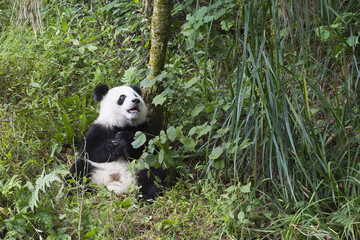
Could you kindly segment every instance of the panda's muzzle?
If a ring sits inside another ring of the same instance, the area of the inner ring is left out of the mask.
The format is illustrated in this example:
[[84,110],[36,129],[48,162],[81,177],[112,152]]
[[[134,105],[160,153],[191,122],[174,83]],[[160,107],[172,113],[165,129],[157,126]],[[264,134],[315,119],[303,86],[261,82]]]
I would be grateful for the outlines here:
[[128,110],[129,113],[138,113],[139,111],[139,109],[137,105],[136,106]]
[[140,103],[140,100],[138,98],[134,98],[132,101],[133,103],[138,104]]
[[127,111],[130,113],[138,113],[139,111],[138,105],[140,104],[140,100],[138,98],[134,98],[132,101],[134,103],[134,107],[133,107]]

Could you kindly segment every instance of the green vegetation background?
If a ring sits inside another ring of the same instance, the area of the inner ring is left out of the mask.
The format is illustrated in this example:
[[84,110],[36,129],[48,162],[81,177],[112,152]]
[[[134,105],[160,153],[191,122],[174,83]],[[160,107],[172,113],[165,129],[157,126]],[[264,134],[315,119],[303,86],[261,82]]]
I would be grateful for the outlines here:
[[294,1],[258,0],[176,1],[173,12],[171,35],[165,69],[155,80],[164,86],[164,91],[153,100],[165,108],[166,128],[152,142],[158,148],[150,147],[137,164],[145,167],[162,163],[169,173],[169,183],[164,195],[151,204],[138,203],[134,193],[116,197],[102,187],[90,196],[83,195],[83,189],[78,189],[79,197],[65,197],[60,194],[61,180],[77,156],[77,150],[88,127],[97,116],[97,106],[92,99],[92,90],[99,82],[111,85],[134,84],[150,87],[147,68],[150,44],[150,18],[146,13],[144,3],[139,1],[107,0],[79,1],[72,0],[42,1],[38,12],[31,11],[38,1],[33,0],[27,5],[22,1],[3,0],[0,6],[0,238],[9,239],[360,239],[360,205],[360,109],[359,70],[360,52],[360,4],[358,0],[341,1],[315,0]]

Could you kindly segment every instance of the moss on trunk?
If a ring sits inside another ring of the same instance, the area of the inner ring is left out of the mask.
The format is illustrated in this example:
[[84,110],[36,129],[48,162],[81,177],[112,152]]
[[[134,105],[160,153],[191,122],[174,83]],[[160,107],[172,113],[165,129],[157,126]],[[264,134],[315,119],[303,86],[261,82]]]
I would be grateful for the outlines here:
[[[153,14],[151,26],[151,44],[149,64],[148,66],[151,71],[150,80],[151,80],[161,73],[164,69],[165,61],[166,57],[167,45],[170,33],[171,21],[171,13],[173,6],[173,0],[155,0],[153,7]],[[144,91],[144,97],[145,101],[149,104],[149,117],[148,121],[151,129],[154,134],[158,134],[163,126],[163,110],[162,106],[155,106],[152,104],[152,99],[164,89],[159,83],[151,88]]]
[[150,78],[151,79],[159,75],[164,68],[167,46],[170,31],[169,30],[171,26],[171,15],[173,0],[154,0],[153,16],[151,26],[151,46],[150,53],[149,68],[153,70]]

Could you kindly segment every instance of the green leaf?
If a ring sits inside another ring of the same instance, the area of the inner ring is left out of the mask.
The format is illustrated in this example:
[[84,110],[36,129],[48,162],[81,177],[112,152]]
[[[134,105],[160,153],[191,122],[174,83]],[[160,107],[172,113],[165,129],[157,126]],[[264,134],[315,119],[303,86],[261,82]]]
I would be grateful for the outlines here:
[[238,188],[236,185],[232,185],[224,190],[228,193],[236,192]]
[[240,144],[239,149],[244,149],[251,145],[253,143],[248,139],[246,139]]
[[347,38],[346,42],[349,46],[354,47],[359,43],[358,38],[360,37],[356,36],[351,36]]
[[240,187],[240,191],[243,193],[247,193],[251,192],[250,187],[251,187],[251,183],[250,181],[247,185],[243,186]]
[[188,136],[192,136],[195,132],[196,133],[197,128],[196,127],[192,127],[189,132],[188,135]]
[[219,158],[223,152],[224,148],[223,150],[223,147],[219,146],[215,148],[209,156],[209,158],[214,160],[215,159]]
[[218,130],[217,129],[215,136],[214,134],[213,138],[218,138],[224,136],[229,130],[229,128],[222,128]]
[[196,109],[192,110],[191,115],[193,117],[197,116],[205,107],[203,106],[205,105],[199,104],[194,108]]
[[215,169],[219,170],[224,168],[225,167],[225,163],[223,159],[217,159],[213,161],[212,165]]
[[83,47],[81,47],[77,50],[79,50],[80,54],[84,54],[85,50],[85,48]]
[[135,134],[134,141],[131,143],[133,147],[134,148],[136,149],[142,146],[146,141],[146,136],[143,132],[137,131]]
[[71,39],[71,43],[72,41],[73,45],[78,46],[80,45],[80,42],[76,39]]
[[26,185],[29,189],[31,192],[31,198],[30,196],[28,207],[30,207],[33,212],[36,206],[37,208],[37,203],[39,200],[39,192],[40,190],[45,193],[46,191],[45,187],[50,187],[51,185],[54,181],[58,182],[62,182],[60,178],[56,175],[67,173],[67,171],[63,169],[57,169],[52,172],[46,175],[45,176],[45,171],[44,169],[41,175],[36,181],[34,187],[29,181]]
[[190,81],[187,82],[184,87],[186,89],[191,87],[199,81],[200,77],[200,75],[198,76],[193,77]]
[[211,130],[211,126],[207,126],[201,130],[198,134],[198,138],[199,138],[204,135],[209,133]]
[[40,88],[40,84],[35,82],[31,82],[30,85],[35,88]]
[[165,153],[163,149],[161,149],[158,155],[158,160],[160,164],[164,161],[164,159]]
[[149,46],[150,42],[151,41],[147,41],[144,46],[145,49]]
[[184,145],[184,151],[187,152],[194,152],[195,150],[196,143],[194,139],[186,137],[187,136],[183,136],[180,138],[180,142]]
[[168,97],[170,97],[174,94],[174,90],[170,89],[171,88],[166,88],[162,93],[158,95],[154,98],[152,103],[156,106],[157,105],[162,105]]
[[207,12],[208,11],[208,7],[204,6],[205,7],[200,8],[197,13],[196,18],[196,20],[202,19]]
[[88,47],[89,51],[93,52],[97,50],[97,47],[93,45],[89,45]]
[[176,127],[176,136],[177,138],[181,138],[182,134],[183,135],[182,131],[183,127],[181,124],[180,126]]
[[161,144],[165,144],[167,140],[167,137],[164,130],[161,130],[160,133],[159,137],[160,141]]
[[86,233],[83,237],[85,239],[93,238],[96,234],[98,231],[98,229],[93,229],[95,228],[92,229]]
[[145,159],[146,163],[150,166],[154,166],[156,162],[158,162],[157,158],[152,154],[148,154]]
[[146,159],[149,155],[147,155],[145,159],[145,160],[141,158],[136,162],[135,167],[140,170],[143,169],[147,168],[148,170],[149,166]]
[[158,95],[154,98],[152,103],[156,106],[158,105],[162,105],[165,101],[166,100],[166,96],[164,96],[160,94],[161,95]]
[[68,114],[66,110],[64,109],[66,108],[63,108],[62,121],[62,122],[64,126],[66,135],[69,141],[71,141],[73,137],[75,134],[75,132],[73,128],[72,129],[72,125]]
[[150,80],[149,78],[145,78],[145,79],[141,81],[140,86],[143,87],[149,88],[153,86],[156,82],[155,80]]
[[163,81],[165,78],[166,76],[167,78],[167,72],[166,71],[162,71],[161,74],[160,74],[153,79],[152,80],[152,81],[159,82]]
[[216,20],[222,16],[226,13],[227,9],[223,8],[221,9],[220,10],[216,12],[215,16],[215,20]]
[[131,204],[130,200],[126,200],[122,202],[121,205],[122,206],[126,208],[131,206]]
[[330,32],[329,30],[325,29],[325,26],[321,26],[315,29],[317,30],[315,31],[316,35],[320,38],[321,41],[325,41],[329,38],[331,33]]
[[166,131],[168,138],[171,142],[175,141],[176,137],[177,133],[176,135],[176,131],[175,127],[171,126],[166,130]]
[[240,211],[237,217],[240,223],[244,222],[245,218],[245,215],[243,211]]

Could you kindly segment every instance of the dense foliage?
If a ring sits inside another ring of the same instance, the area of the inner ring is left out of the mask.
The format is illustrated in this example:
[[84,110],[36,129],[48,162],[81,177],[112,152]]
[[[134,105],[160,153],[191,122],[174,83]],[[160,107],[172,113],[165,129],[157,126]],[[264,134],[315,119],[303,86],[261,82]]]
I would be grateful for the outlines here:
[[[360,4],[358,0],[342,1],[263,1],[257,0],[175,1],[166,68],[154,81],[149,81],[147,68],[150,45],[150,19],[142,1],[105,0],[79,1],[71,0],[43,1],[38,12],[30,8],[27,16],[20,6],[25,1],[0,1],[0,203],[0,238],[9,239],[133,239],[208,239],[308,239],[359,239],[360,207],[360,68]],[[92,90],[99,82],[111,85],[134,84],[149,87],[153,84],[162,84],[164,91],[154,98],[153,104],[162,105],[165,110],[166,126],[136,164],[143,166],[164,163],[169,175],[166,193],[151,204],[138,203],[134,193],[119,198],[100,186],[95,194],[86,196],[81,188],[77,197],[64,197],[61,180],[77,156],[77,150],[88,127],[97,116],[97,106],[92,99]]]

